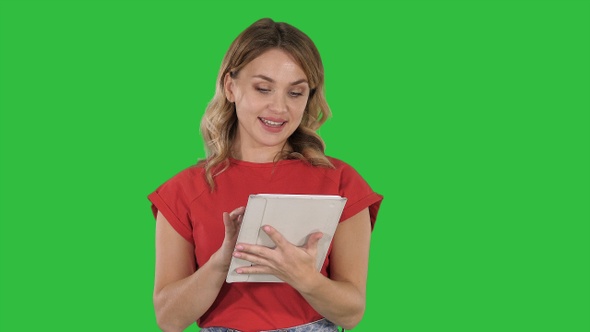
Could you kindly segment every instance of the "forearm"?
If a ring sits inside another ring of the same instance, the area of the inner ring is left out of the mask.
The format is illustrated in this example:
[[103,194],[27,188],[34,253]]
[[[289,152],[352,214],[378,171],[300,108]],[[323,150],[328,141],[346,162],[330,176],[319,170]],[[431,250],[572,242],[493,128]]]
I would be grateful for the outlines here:
[[154,303],[158,324],[163,331],[182,331],[197,320],[208,310],[215,300],[225,280],[226,274],[212,267],[211,264],[205,264],[191,275],[186,278],[177,281],[166,286],[158,292],[154,294]]
[[[329,320],[347,329],[351,329],[359,323],[364,313],[365,307],[366,284],[368,265],[368,255],[370,239],[369,209],[365,209],[354,216],[341,223],[336,231],[330,261],[331,280],[315,270],[316,265],[315,261],[318,241],[322,237],[322,233],[314,233],[309,236],[304,246],[297,247],[290,243],[275,229],[269,226],[262,228],[276,245],[273,249],[262,246],[243,244],[239,243],[233,256],[252,262],[252,266],[238,269],[238,273],[257,274],[272,274],[286,282],[299,292],[316,311]],[[354,247],[348,244],[356,242]]]
[[154,304],[158,326],[165,331],[182,331],[201,317],[211,306],[217,297],[225,281],[236,239],[240,221],[245,208],[240,207],[230,213],[224,212],[223,219],[225,230],[224,240],[220,248],[210,257],[208,261],[197,269],[195,265],[194,246],[181,237],[173,228],[162,214],[158,212],[156,227],[156,271],[154,291]]
[[351,329],[359,323],[364,313],[366,300],[364,290],[362,292],[349,282],[332,280],[318,273],[310,277],[309,281],[305,287],[299,290],[300,293],[313,308],[323,316],[334,323],[347,329]]

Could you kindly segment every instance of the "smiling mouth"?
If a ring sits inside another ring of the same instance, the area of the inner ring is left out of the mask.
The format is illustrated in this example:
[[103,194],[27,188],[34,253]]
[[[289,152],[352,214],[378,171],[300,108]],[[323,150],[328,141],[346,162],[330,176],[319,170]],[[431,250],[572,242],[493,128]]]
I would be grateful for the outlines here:
[[278,128],[279,127],[283,126],[286,122],[287,121],[281,122],[272,121],[259,117],[260,120],[266,125],[270,127]]

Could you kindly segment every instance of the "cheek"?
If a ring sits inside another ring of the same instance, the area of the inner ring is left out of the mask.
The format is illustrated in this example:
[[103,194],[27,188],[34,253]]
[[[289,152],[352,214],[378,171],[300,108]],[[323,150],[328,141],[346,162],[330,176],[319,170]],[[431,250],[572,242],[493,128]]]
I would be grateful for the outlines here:
[[307,105],[307,100],[298,100],[294,101],[291,105],[292,114],[299,119],[301,119],[304,113],[305,109]]
[[250,111],[255,111],[262,107],[264,103],[262,99],[252,94],[246,94],[248,93],[244,94],[240,94],[239,98],[236,103],[236,108],[247,112]]

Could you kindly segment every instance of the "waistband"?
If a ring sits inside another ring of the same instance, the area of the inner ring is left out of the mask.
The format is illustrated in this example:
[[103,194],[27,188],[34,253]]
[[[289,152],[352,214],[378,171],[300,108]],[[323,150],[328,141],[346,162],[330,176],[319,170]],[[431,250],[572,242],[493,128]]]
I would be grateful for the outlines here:
[[[297,326],[279,329],[269,330],[263,330],[259,332],[337,332],[338,328],[335,324],[324,318],[323,319],[313,322]],[[202,332],[242,332],[242,331],[235,329],[223,327],[207,327],[200,330]]]

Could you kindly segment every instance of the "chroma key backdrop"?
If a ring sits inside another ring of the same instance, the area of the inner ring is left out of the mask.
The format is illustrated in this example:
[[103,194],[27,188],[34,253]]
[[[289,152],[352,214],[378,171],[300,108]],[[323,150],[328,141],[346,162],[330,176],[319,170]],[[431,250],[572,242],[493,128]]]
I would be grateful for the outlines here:
[[214,94],[216,76],[224,53],[238,33],[261,17],[292,23],[314,39],[325,64],[327,98],[334,115],[320,130],[330,155],[348,162],[385,198],[372,236],[366,314],[354,331],[550,332],[590,331],[590,1],[422,1],[164,1],[59,1],[3,0],[0,7],[0,331],[158,331],[152,301],[154,270],[154,221],[146,196],[163,182],[205,156],[198,126],[205,107]]

